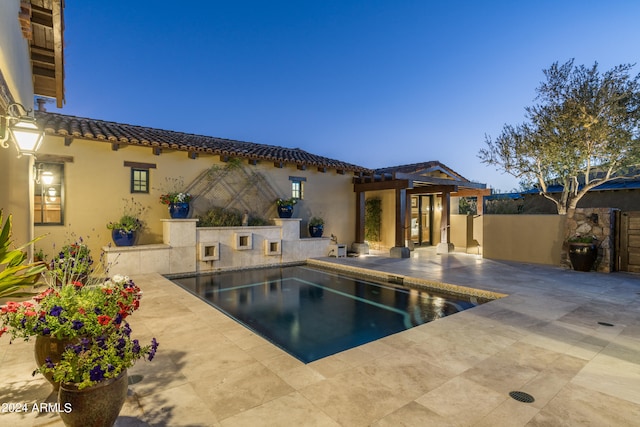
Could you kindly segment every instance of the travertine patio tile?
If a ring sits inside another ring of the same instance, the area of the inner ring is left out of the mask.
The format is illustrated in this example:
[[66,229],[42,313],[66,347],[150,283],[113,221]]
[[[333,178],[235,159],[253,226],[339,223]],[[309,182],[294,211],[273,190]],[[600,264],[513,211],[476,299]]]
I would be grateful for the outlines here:
[[475,427],[512,427],[525,426],[540,410],[527,403],[523,403],[512,399],[507,399],[502,403],[477,422],[472,424]]
[[437,388],[416,399],[416,402],[426,407],[437,414],[450,420],[455,420],[456,424],[461,425],[471,425],[481,419],[486,415],[494,408],[504,402],[508,397],[473,381],[459,377],[456,377]]
[[144,409],[144,415],[140,418],[149,425],[158,426],[210,426],[214,427],[219,425],[217,416],[205,402],[202,398],[200,393],[190,384],[185,384],[179,387],[169,388],[159,387],[156,393],[140,398],[140,402]]
[[209,376],[203,376],[196,380],[192,380],[193,387],[210,409],[216,416],[218,420],[222,420],[293,392],[293,388],[287,384],[274,373],[260,363],[256,362],[231,370],[217,370],[211,371]]
[[571,383],[598,391],[602,393],[635,403],[640,405],[640,365],[601,353],[592,359],[574,378]]
[[456,421],[448,419],[415,402],[411,402],[388,415],[373,423],[372,426],[379,427],[403,427],[426,426],[433,426],[446,427],[459,425]]
[[237,427],[272,426],[298,426],[321,427],[339,427],[339,424],[314,406],[298,392],[295,392],[278,398],[259,406],[223,420],[221,426]]
[[596,427],[605,426],[637,426],[640,418],[640,407],[629,402],[573,384],[569,384],[536,415],[527,425],[532,427],[539,426],[592,426]]
[[341,425],[348,426],[367,426],[378,419],[383,417],[408,403],[411,399],[396,393],[388,387],[368,376],[356,371],[348,371],[304,388],[300,390],[303,396]]
[[392,390],[397,394],[400,394],[410,399],[414,399],[446,382],[452,376],[436,365],[429,363],[426,359],[416,358],[412,353],[402,354],[395,357],[377,359],[361,367],[357,368],[355,372],[361,372],[372,378]]

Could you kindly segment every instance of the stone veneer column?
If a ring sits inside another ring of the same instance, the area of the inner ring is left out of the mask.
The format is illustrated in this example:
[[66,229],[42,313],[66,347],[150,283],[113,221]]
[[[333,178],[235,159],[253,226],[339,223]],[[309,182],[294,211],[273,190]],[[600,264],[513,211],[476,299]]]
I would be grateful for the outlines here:
[[196,271],[196,252],[197,240],[196,225],[199,219],[161,219],[163,226],[163,242],[171,247],[169,266],[169,270],[171,274],[182,273],[190,273]]
[[614,270],[615,254],[614,240],[615,234],[615,213],[616,209],[608,208],[578,208],[568,213],[567,217],[564,248],[562,255],[562,263],[570,267],[570,262],[568,256],[568,239],[577,235],[584,236],[594,236],[597,238],[598,250],[598,257],[596,263],[596,270],[600,272],[610,272]]

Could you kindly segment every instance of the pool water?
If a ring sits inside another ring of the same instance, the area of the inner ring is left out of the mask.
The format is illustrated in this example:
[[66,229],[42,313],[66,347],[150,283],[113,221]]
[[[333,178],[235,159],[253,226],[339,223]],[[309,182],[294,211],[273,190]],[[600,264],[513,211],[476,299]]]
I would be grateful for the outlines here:
[[406,288],[343,275],[303,266],[239,271],[172,279],[171,280],[283,349],[303,362],[308,363],[454,313],[468,309],[487,301],[474,297]]

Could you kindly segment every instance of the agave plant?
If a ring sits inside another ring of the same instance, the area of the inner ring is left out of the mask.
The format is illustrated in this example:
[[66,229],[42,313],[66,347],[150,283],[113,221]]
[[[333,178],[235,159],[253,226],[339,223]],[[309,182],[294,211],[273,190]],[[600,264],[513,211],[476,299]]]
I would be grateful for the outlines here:
[[46,269],[46,265],[42,262],[30,263],[25,263],[28,254],[22,250],[32,244],[40,238],[37,238],[13,250],[10,249],[12,232],[12,215],[8,216],[7,220],[3,223],[2,209],[0,211],[0,224],[4,224],[0,232],[0,268],[4,267],[0,274],[0,297],[20,297],[33,294],[28,289],[36,284],[42,277],[42,272]]

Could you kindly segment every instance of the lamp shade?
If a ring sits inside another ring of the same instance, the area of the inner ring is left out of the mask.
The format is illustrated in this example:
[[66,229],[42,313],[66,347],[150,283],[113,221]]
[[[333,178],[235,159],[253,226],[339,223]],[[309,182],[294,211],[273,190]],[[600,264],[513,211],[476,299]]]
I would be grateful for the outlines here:
[[27,116],[23,116],[18,119],[19,120],[8,128],[12,136],[18,150],[22,154],[34,154],[39,148],[43,140],[44,132],[38,128],[34,119]]

